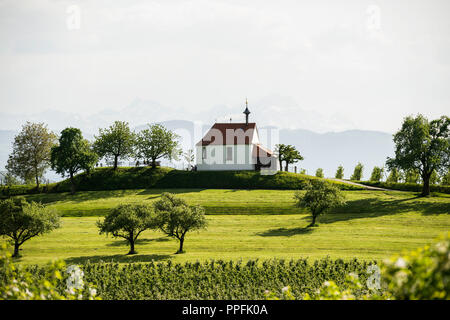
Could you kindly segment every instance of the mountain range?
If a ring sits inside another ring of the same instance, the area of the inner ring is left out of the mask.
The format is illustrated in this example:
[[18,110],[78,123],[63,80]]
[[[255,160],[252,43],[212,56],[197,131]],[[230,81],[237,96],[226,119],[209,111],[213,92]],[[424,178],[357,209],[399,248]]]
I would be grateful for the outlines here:
[[[298,149],[305,159],[296,164],[298,170],[302,168],[306,169],[308,174],[314,175],[317,168],[323,168],[326,177],[333,177],[338,166],[343,164],[345,178],[349,178],[355,165],[360,161],[364,166],[363,178],[369,178],[373,166],[383,166],[387,157],[393,155],[394,147],[391,134],[377,131],[353,130],[334,132],[318,133],[310,130],[300,129],[278,129],[272,126],[260,126],[259,130],[261,139],[263,144],[272,147],[276,143],[292,144]],[[179,134],[181,147],[185,150],[193,147],[210,127],[210,125],[184,120],[171,120],[158,122]],[[14,136],[19,132],[13,130],[0,130],[0,171],[4,169],[13,144]],[[52,181],[56,181],[62,178],[51,171],[45,176]],[[179,168],[183,167],[182,162],[173,162],[163,161],[163,165],[170,165]],[[92,131],[83,130],[84,136],[90,140],[94,139]],[[144,129],[146,125],[133,127],[137,131]],[[275,137],[270,144],[268,136]],[[49,124],[50,130],[54,128]],[[289,170],[294,171],[293,166]],[[76,126],[76,122],[72,124]]]

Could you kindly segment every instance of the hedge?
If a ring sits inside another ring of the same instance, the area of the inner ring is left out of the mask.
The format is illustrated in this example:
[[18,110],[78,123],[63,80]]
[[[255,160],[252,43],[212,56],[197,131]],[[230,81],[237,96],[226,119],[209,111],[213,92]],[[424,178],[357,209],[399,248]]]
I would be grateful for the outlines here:
[[[175,188],[233,189],[273,189],[278,190],[303,189],[308,181],[319,178],[305,175],[286,172],[279,172],[274,175],[263,175],[255,171],[185,171],[162,167],[153,169],[149,167],[120,167],[115,171],[111,168],[98,168],[89,173],[84,172],[75,176],[76,191],[85,191],[116,190],[126,189]],[[31,185],[0,187],[0,195],[4,197],[37,193],[70,192],[70,179],[61,182],[40,186],[39,189]],[[330,180],[329,182],[334,184],[343,190],[361,190],[361,187]]]
[[[353,181],[365,185],[383,188],[388,189],[403,191],[420,192],[422,191],[423,185],[421,184],[405,183],[391,183],[383,182],[363,181]],[[450,194],[450,185],[430,185],[430,191],[433,192]]]

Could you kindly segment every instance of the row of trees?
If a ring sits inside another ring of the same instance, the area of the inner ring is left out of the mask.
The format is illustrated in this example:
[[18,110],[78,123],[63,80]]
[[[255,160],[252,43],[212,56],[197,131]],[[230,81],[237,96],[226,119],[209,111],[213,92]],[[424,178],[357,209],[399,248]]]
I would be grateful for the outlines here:
[[119,159],[127,159],[131,157],[142,159],[147,163],[151,163],[152,167],[156,167],[156,161],[161,158],[177,159],[181,153],[178,142],[179,136],[159,124],[152,125],[138,133],[132,132],[127,122],[116,121],[113,125],[105,129],[99,129],[99,135],[95,137],[93,148],[98,155],[114,161],[113,169],[117,169]]
[[[417,116],[409,116],[405,118],[401,128],[398,132],[394,134],[395,153],[395,157],[388,157],[386,165],[390,173],[387,179],[388,182],[397,182],[402,180],[408,182],[422,182],[423,186],[421,195],[426,196],[430,194],[430,184],[434,182],[436,183],[440,180],[442,184],[448,184],[450,164],[450,117],[444,116],[431,121],[419,113]],[[385,169],[379,167],[375,167],[371,176],[371,180],[379,182]],[[363,166],[359,163],[350,180],[361,180]]]
[[[449,184],[450,168],[450,117],[444,116],[431,121],[419,113],[417,116],[409,116],[404,119],[401,129],[394,134],[395,156],[387,159],[386,166],[389,171],[388,182],[397,182],[401,181],[418,183],[419,182],[423,183],[422,196],[426,196],[430,194],[430,184],[436,183]],[[281,168],[283,160],[286,164],[285,169],[287,171],[288,165],[304,159],[294,147],[289,145],[278,144],[276,149],[280,163]],[[370,180],[374,181],[380,181],[385,171],[384,167],[375,167],[372,172]],[[362,180],[363,165],[359,162],[350,178],[352,180]],[[341,165],[336,172],[336,178],[342,179],[344,170]],[[324,171],[319,168],[316,172],[316,176],[321,177]]]
[[42,123],[32,123],[28,122],[23,126],[21,132],[14,138],[13,150],[9,157],[6,168],[9,181],[17,177],[28,183],[34,181],[38,188],[46,170],[50,167],[63,176],[68,176],[72,183],[72,191],[74,191],[74,175],[81,170],[90,171],[101,157],[113,161],[113,167],[116,171],[119,159],[127,159],[131,157],[143,160],[147,163],[151,163],[152,167],[156,167],[156,161],[161,158],[177,159],[181,152],[176,134],[159,124],[151,125],[138,133],[131,131],[127,122],[117,121],[108,128],[100,129],[93,143],[83,138],[81,130],[77,128],[67,128],[62,131],[59,138]]
[[[369,180],[373,182],[379,182],[384,180],[389,183],[407,183],[418,184],[423,182],[419,171],[415,169],[404,170],[400,170],[394,167],[389,170],[387,167],[375,166],[372,171]],[[440,175],[435,169],[430,178],[430,184],[435,185],[439,184],[444,185],[450,185],[450,170],[445,171]],[[351,180],[361,181],[363,177],[363,170],[364,166],[359,162],[355,167],[350,179]],[[335,174],[335,178],[340,179],[344,179],[344,168],[341,164],[337,169]],[[316,177],[320,177],[320,167],[316,173]]]
[[183,253],[183,247],[186,235],[190,231],[206,228],[207,223],[204,213],[204,209],[200,206],[189,206],[186,201],[169,193],[163,193],[160,200],[156,201],[153,205],[143,204],[139,204],[135,205],[129,204],[120,205],[111,211],[102,222],[97,222],[100,234],[104,234],[122,238],[126,240],[130,246],[129,254],[135,254],[135,244],[140,234],[145,230],[158,229],[165,234],[178,240],[179,242],[179,248],[176,253]]
[[[179,241],[179,250],[175,253],[182,253],[186,234],[191,231],[206,228],[207,224],[203,208],[199,206],[189,206],[185,200],[181,199],[170,193],[163,193],[160,200],[156,201],[153,205],[145,204],[122,204],[112,210],[102,221],[97,223],[100,233],[124,238],[130,246],[129,254],[135,254],[135,243],[142,232],[151,229],[158,229],[168,236],[175,238]],[[0,236],[8,237],[14,246],[13,257],[18,257],[20,246],[26,241],[60,227],[60,218],[56,211],[39,203],[33,202],[29,203],[22,197],[15,197],[0,201]]]

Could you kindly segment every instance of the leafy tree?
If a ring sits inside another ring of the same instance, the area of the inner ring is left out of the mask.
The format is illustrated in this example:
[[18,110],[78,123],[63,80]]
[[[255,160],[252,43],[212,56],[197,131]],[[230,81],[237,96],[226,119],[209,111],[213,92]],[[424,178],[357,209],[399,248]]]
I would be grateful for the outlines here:
[[154,204],[155,211],[157,216],[157,223],[161,231],[171,237],[173,237],[179,240],[179,248],[176,254],[183,253],[183,246],[185,238],[187,232],[200,229],[206,228],[207,224],[203,208],[199,206],[189,206],[185,200],[181,199],[170,193],[163,193],[160,200],[156,201]]
[[312,223],[308,226],[315,226],[316,218],[320,215],[330,210],[331,208],[345,204],[345,199],[343,193],[335,186],[323,180],[311,180],[306,186],[304,194],[299,191],[295,193],[294,197],[297,207],[306,208],[312,213]]
[[318,168],[316,171],[315,176],[320,178],[324,178],[323,168],[322,170],[322,168]]
[[48,130],[46,125],[42,123],[33,123],[27,122],[22,128],[21,132],[15,137],[13,145],[13,150],[9,157],[6,168],[10,172],[14,175],[19,177],[25,181],[29,181],[34,180],[39,189],[40,180],[49,166],[50,164],[50,151],[56,140],[56,135]]
[[337,169],[335,176],[336,179],[343,179],[344,177],[344,168],[341,164]]
[[23,197],[16,197],[0,201],[0,235],[9,237],[14,244],[14,252],[13,257],[19,257],[19,247],[26,241],[32,238],[51,231],[60,226],[60,218],[55,211],[39,203],[32,202],[28,204]]
[[300,169],[299,173],[302,174],[306,175],[307,173],[306,169],[302,168],[303,169]]
[[418,184],[420,181],[420,175],[418,171],[419,170],[407,170],[405,173],[405,183]]
[[277,154],[279,163],[280,171],[283,171],[283,166],[282,164],[284,160],[284,156],[287,145],[283,144],[276,144],[275,147],[275,153]]
[[386,182],[391,183],[398,183],[401,179],[401,172],[396,168],[392,168],[386,180]]
[[442,175],[441,180],[441,185],[450,185],[450,170],[449,170],[444,174]]
[[426,196],[430,194],[430,178],[434,170],[441,171],[447,170],[450,166],[450,117],[444,116],[438,119],[430,121],[420,114],[415,117],[411,116],[405,118],[401,129],[394,135],[395,151],[395,157],[386,159],[388,167],[396,167],[405,170],[417,170],[423,182],[423,186],[421,195]]
[[288,145],[287,148],[284,153],[284,160],[286,165],[285,167],[285,171],[288,171],[288,165],[296,163],[298,161],[304,160],[304,159],[299,152],[294,146],[290,145]]
[[136,141],[135,134],[131,131],[127,122],[121,121],[115,121],[113,125],[106,129],[99,129],[99,135],[94,143],[93,148],[100,157],[113,158],[114,162],[114,170],[117,169],[119,159],[126,159],[133,155]]
[[74,128],[66,128],[61,133],[59,140],[59,145],[52,147],[51,152],[51,165],[53,170],[64,176],[69,175],[71,183],[71,188],[72,194],[75,193],[75,185],[74,176],[78,171],[83,170],[88,171],[93,168],[98,158],[97,154],[91,150],[88,140],[83,139],[80,129]]
[[355,166],[354,171],[350,178],[350,180],[352,180],[361,181],[361,180],[363,176],[363,169],[364,167],[360,162]]
[[143,130],[138,134],[137,143],[138,154],[140,158],[143,158],[148,164],[151,160],[152,168],[156,168],[156,160],[162,158],[175,159],[177,160],[179,155],[181,152],[178,141],[179,136],[158,123],[154,125],[149,125],[149,128]]
[[125,239],[129,243],[130,247],[128,254],[136,254],[135,247],[135,243],[140,234],[147,229],[151,229],[156,227],[156,222],[152,207],[149,205],[140,204],[136,205],[128,204],[122,204],[113,209],[105,218],[103,222],[98,221],[97,224],[100,234],[110,234],[114,237],[120,237]]
[[434,170],[431,175],[430,178],[430,184],[435,185],[439,184],[440,180],[440,178],[436,170]]
[[370,182],[371,181],[376,182],[380,182],[382,178],[384,172],[384,168],[383,168],[376,166],[375,166],[371,174]]
[[183,156],[188,165],[188,169],[191,170],[192,166],[193,162],[194,164],[195,158],[193,149],[188,149],[184,154],[183,152]]
[[298,150],[293,146],[291,145],[277,144],[276,147],[276,151],[278,155],[278,159],[280,164],[280,170],[282,170],[282,163],[284,160],[285,164],[285,171],[288,171],[288,165],[296,163],[297,161],[304,160],[304,159],[300,154]]
[[6,172],[1,172],[0,175],[0,185],[8,185],[6,186],[19,185],[23,183],[15,176],[10,172],[8,171]]

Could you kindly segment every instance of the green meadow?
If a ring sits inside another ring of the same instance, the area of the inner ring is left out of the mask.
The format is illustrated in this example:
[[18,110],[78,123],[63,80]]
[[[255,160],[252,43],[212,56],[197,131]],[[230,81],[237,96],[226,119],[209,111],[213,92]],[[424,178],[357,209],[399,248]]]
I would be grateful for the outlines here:
[[[319,219],[319,227],[306,228],[310,221],[308,213],[294,207],[293,190],[225,190],[203,189],[143,189],[137,190],[95,191],[81,192],[74,195],[64,193],[29,195],[26,199],[43,202],[56,209],[62,216],[62,227],[50,233],[27,241],[22,247],[20,262],[26,264],[37,263],[42,264],[54,259],[63,259],[70,263],[96,262],[101,261],[129,262],[172,261],[179,262],[215,259],[238,260],[279,258],[284,259],[308,258],[314,260],[325,257],[348,259],[379,260],[405,250],[409,250],[429,244],[439,235],[450,231],[450,195],[439,194],[426,198],[419,198],[416,193],[393,191],[344,191],[347,201],[347,206],[335,209]],[[128,248],[125,240],[99,235],[95,223],[112,208],[123,203],[153,202],[165,191],[172,192],[185,199],[191,204],[198,204],[205,207],[209,226],[206,230],[189,233],[185,243],[186,254],[175,254],[177,242],[157,231],[145,231],[136,245],[137,255],[127,256]]]

